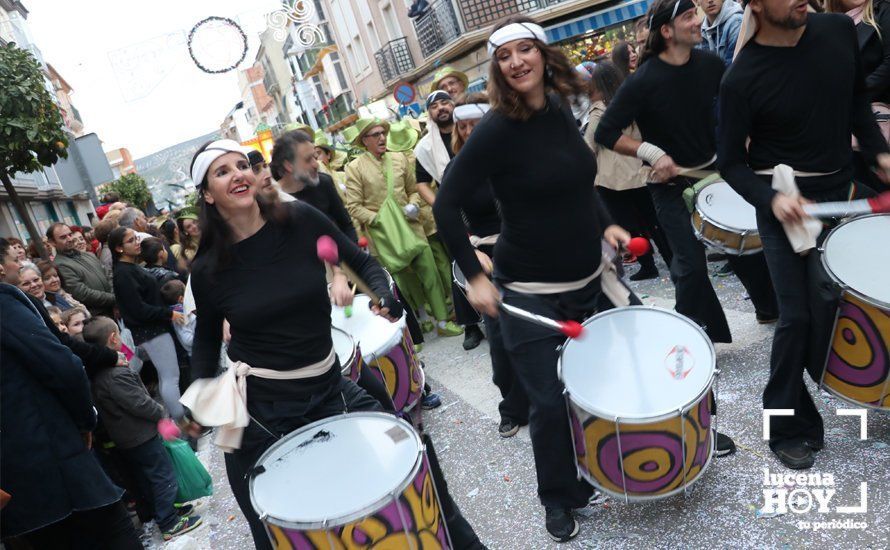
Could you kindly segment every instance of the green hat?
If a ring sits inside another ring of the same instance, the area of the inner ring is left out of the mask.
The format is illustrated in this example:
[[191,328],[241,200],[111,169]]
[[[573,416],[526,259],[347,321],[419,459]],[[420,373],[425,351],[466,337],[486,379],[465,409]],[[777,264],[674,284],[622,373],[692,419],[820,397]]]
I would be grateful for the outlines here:
[[313,130],[310,126],[302,123],[293,122],[285,126],[285,131],[290,131],[297,130],[302,131],[311,137],[315,134]]
[[451,67],[445,66],[435,73],[431,86],[431,91],[437,90],[441,81],[447,77],[452,76],[456,77],[463,83],[465,90],[469,87],[469,81],[466,74]]
[[341,130],[341,134],[346,144],[352,144],[358,134],[358,131],[354,124]]
[[345,151],[336,148],[333,152],[333,157],[330,163],[331,168],[335,170],[341,170],[349,160],[349,154]]
[[329,139],[323,130],[320,129],[315,131],[314,136],[314,142],[315,146],[321,148],[325,149],[329,151],[333,149]]
[[388,122],[376,117],[365,117],[367,118],[362,118],[357,121],[354,126],[357,131],[357,136],[350,142],[355,146],[363,148],[362,139],[368,132],[371,129],[377,126],[383,126],[386,131],[388,132],[390,128],[390,124]]
[[419,133],[406,121],[399,121],[391,125],[387,139],[387,149],[396,152],[404,152],[413,149],[419,138]]

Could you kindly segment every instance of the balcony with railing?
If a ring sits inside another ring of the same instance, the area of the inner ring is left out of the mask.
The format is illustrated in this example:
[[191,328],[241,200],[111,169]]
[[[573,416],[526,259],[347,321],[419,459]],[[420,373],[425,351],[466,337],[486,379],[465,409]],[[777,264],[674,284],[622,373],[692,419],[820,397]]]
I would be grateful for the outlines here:
[[416,67],[408,45],[407,39],[403,37],[391,41],[387,43],[379,50],[374,55],[381,77],[387,85]]
[[354,110],[352,95],[350,92],[344,92],[337,97],[332,103],[325,105],[328,107],[315,111],[314,115],[319,124],[327,127],[333,125],[347,117],[353,114]]
[[414,19],[414,26],[423,57],[426,58],[458,38],[461,34],[461,26],[451,0],[434,0],[426,13]]

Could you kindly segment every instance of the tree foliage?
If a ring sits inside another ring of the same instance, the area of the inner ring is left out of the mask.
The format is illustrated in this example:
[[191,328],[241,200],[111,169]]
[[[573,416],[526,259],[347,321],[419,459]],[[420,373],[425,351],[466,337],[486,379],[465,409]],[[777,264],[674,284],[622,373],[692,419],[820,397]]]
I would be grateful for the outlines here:
[[118,193],[122,201],[138,208],[144,210],[152,197],[151,193],[145,181],[140,175],[134,173],[124,175],[106,186],[105,191]]
[[67,158],[68,140],[64,130],[64,124],[58,108],[44,84],[44,77],[40,66],[31,53],[18,47],[13,43],[0,47],[0,134],[0,173],[11,175],[17,172],[29,173],[41,170],[43,166],[53,165],[61,158]]

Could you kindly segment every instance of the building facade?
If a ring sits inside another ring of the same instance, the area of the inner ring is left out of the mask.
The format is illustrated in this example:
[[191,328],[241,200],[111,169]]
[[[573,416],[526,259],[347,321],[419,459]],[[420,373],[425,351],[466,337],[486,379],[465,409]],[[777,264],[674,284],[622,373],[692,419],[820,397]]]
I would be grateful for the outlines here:
[[[84,134],[82,119],[71,101],[72,89],[58,71],[45,63],[41,51],[34,43],[27,24],[28,10],[18,0],[0,0],[0,45],[12,42],[31,53],[42,68],[46,88],[60,109],[69,137],[68,157],[40,171],[27,174],[17,173],[12,175],[11,182],[41,234],[54,222],[63,222],[73,225],[90,225],[95,215],[92,199],[95,195],[94,186],[109,182],[111,174],[99,141],[95,134]],[[20,214],[14,207],[4,188],[0,188],[0,236],[13,236],[29,243],[30,237]],[[99,158],[101,166],[95,165]]]

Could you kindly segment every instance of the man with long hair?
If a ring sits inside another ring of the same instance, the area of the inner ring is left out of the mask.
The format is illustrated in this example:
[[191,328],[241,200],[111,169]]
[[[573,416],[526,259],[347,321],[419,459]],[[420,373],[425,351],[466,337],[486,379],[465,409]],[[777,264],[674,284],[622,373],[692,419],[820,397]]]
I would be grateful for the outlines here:
[[[798,226],[804,217],[803,203],[848,200],[866,191],[855,184],[850,135],[857,136],[861,152],[871,167],[876,165],[885,182],[890,163],[888,148],[871,113],[852,20],[840,14],[808,14],[806,0],[750,0],[745,17],[756,24],[723,81],[720,92],[720,147],[717,164],[729,184],[757,209],[757,223],[770,271],[774,274],[780,315],[772,346],[770,376],[763,395],[764,408],[794,409],[794,416],[772,417],[770,448],[788,468],[803,469],[814,465],[814,452],[824,447],[824,423],[803,381],[804,366],[819,381],[829,343],[832,317],[836,310],[837,295],[820,262],[817,246],[826,235],[827,227],[815,227],[808,243],[792,242],[783,226]],[[781,179],[772,174],[791,171],[795,171],[790,186],[800,191],[800,195],[775,190]]]

